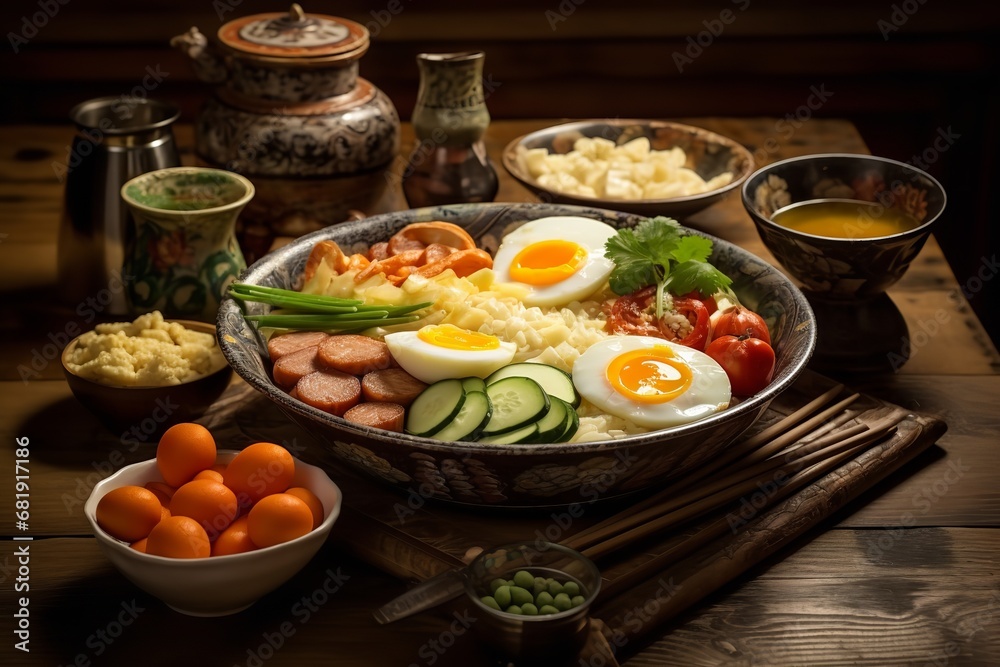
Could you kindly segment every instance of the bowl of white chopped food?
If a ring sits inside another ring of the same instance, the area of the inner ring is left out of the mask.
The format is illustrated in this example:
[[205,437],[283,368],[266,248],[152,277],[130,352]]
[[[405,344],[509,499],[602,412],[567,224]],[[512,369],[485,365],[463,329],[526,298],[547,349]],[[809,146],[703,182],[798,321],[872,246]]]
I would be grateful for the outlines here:
[[701,128],[665,121],[628,119],[578,121],[546,128],[515,139],[504,149],[503,162],[508,172],[545,201],[550,202],[601,207],[644,215],[684,216],[702,210],[736,191],[755,168],[751,153],[736,141]]

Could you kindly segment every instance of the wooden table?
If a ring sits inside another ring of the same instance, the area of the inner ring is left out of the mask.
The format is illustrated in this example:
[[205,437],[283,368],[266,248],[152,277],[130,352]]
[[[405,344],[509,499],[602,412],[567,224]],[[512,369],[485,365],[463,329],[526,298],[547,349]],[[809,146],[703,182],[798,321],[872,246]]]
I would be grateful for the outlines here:
[[[0,465],[7,487],[0,490],[0,615],[4,620],[0,656],[2,664],[372,665],[470,665],[476,652],[469,636],[448,637],[450,618],[428,613],[382,628],[372,620],[370,610],[406,589],[404,584],[351,557],[333,539],[310,565],[285,586],[238,616],[198,620],[177,614],[124,580],[100,553],[82,512],[82,502],[95,482],[126,463],[150,457],[151,448],[130,450],[75,402],[52,355],[69,324],[84,324],[79,313],[55,302],[56,240],[62,193],[51,164],[65,156],[72,130],[64,127],[0,127],[0,272],[4,294],[2,366],[0,370]],[[903,406],[944,418],[950,429],[937,445],[789,552],[785,552],[676,619],[645,646],[626,646],[620,658],[626,665],[1000,665],[1000,497],[996,477],[1000,356],[966,302],[937,244],[931,239],[902,281],[889,291],[912,332],[925,331],[909,362],[895,374],[840,377],[850,385]],[[835,120],[810,120],[766,158],[772,160],[815,152],[867,152],[853,125]],[[773,262],[735,196],[687,221]],[[732,137],[755,150],[777,133],[775,119],[699,118],[688,121]],[[30,518],[27,532],[14,526],[16,438],[29,438]],[[494,122],[486,138],[495,160],[509,139],[553,121]],[[323,585],[331,567],[349,577],[340,591],[304,615],[301,603]],[[13,618],[21,597],[29,597],[30,654],[16,651]],[[502,170],[498,201],[531,201],[533,197]],[[15,553],[29,544],[28,581]],[[181,146],[191,146],[190,127],[176,129]],[[37,352],[37,371],[26,382],[20,378]],[[404,155],[412,143],[412,130],[404,128]],[[390,207],[405,208],[397,190]],[[31,543],[11,541],[14,537],[33,536]]]

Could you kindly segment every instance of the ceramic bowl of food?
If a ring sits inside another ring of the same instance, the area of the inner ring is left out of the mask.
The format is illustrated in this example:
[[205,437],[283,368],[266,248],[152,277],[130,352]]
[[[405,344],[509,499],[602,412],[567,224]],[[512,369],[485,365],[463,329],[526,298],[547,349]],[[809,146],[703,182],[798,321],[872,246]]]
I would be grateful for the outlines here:
[[900,279],[921,249],[937,219],[943,214],[947,198],[939,181],[911,165],[879,157],[857,154],[816,154],[782,160],[758,170],[744,183],[741,196],[765,246],[812,297],[834,302],[853,302],[874,299]]
[[[786,276],[766,262],[723,240],[716,239],[710,260],[733,280],[732,287],[743,303],[766,319],[777,358],[773,379],[765,389],[709,417],[685,425],[594,442],[518,445],[442,441],[358,425],[301,402],[274,383],[266,345],[246,316],[271,312],[268,305],[227,300],[221,305],[217,325],[220,347],[236,373],[317,439],[341,461],[381,481],[418,496],[480,506],[544,506],[596,500],[634,492],[685,473],[718,455],[762,414],[774,398],[794,382],[812,354],[816,335],[812,311],[802,294]],[[602,221],[615,228],[632,227],[645,217],[607,210],[550,204],[490,204],[457,205],[404,211],[337,225],[300,238],[257,262],[240,277],[242,283],[298,290],[308,257],[318,242],[331,240],[347,251],[355,252],[389,238],[409,224],[421,221],[448,221],[463,227],[488,253],[495,253],[501,238],[525,222],[555,216],[578,216]]]
[[587,635],[589,609],[600,592],[601,575],[594,563],[578,552],[560,545],[541,540],[533,540],[499,546],[485,551],[474,559],[466,570],[465,591],[477,620],[474,629],[479,639],[510,658],[555,659],[572,658],[584,644]]
[[[173,324],[200,335],[193,338],[206,346],[197,359],[181,359],[180,344],[150,341],[146,359],[137,360],[125,350],[130,343],[99,336],[96,331],[86,333],[71,340],[63,350],[61,361],[65,377],[75,397],[110,429],[141,441],[154,441],[156,436],[171,425],[196,418],[205,412],[227,387],[233,371],[219,352],[215,339],[215,325],[187,320],[166,320],[152,314],[139,317],[144,321],[139,326],[161,327],[165,332]],[[148,355],[161,356],[150,365]],[[131,370],[140,366],[147,370],[137,374]],[[96,328],[110,331],[107,327],[122,328],[116,324]],[[105,355],[114,355],[114,361],[101,355],[102,349]]]
[[599,207],[651,216],[661,215],[676,217],[692,214],[714,204],[736,190],[754,169],[751,153],[738,142],[705,129],[667,121],[614,119],[577,121],[547,128],[514,139],[504,150],[502,160],[508,172],[546,202]]
[[[164,482],[154,459],[126,466],[96,485],[83,508],[100,548],[116,568],[138,587],[161,600],[176,611],[193,616],[221,616],[240,612],[290,579],[312,559],[325,542],[340,513],[342,498],[339,488],[320,468],[296,460],[293,486],[305,487],[314,493],[323,504],[324,518],[320,525],[305,535],[284,543],[243,553],[202,558],[169,558],[140,552],[111,536],[98,525],[96,514],[99,500],[111,490],[128,485],[142,486],[149,482]],[[217,463],[229,463],[239,452],[219,450]]]

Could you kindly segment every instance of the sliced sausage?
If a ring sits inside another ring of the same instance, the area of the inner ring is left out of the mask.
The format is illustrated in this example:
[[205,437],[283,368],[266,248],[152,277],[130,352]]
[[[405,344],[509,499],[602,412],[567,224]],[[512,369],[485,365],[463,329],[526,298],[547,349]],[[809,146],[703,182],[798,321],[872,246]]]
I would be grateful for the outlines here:
[[388,368],[388,369],[373,371],[363,376],[361,385],[364,397],[367,401],[393,403],[408,406],[428,386],[400,368]]
[[392,403],[361,403],[349,409],[343,416],[347,420],[362,425],[397,432],[402,432],[404,424],[404,406]]
[[397,235],[420,242],[426,245],[437,243],[453,247],[458,250],[463,250],[476,248],[475,242],[465,229],[452,223],[441,221],[431,221],[433,222],[412,223],[403,228]]
[[299,380],[294,389],[299,400],[318,409],[341,417],[350,409],[359,403],[361,396],[360,382],[357,377],[333,370],[322,370],[307,375]]
[[368,259],[372,261],[380,261],[389,257],[388,242],[379,242],[374,244],[369,248]]
[[268,342],[268,353],[272,362],[276,362],[282,357],[305,348],[317,346],[330,336],[324,332],[302,331],[289,333],[273,337]]
[[326,367],[350,374],[359,376],[373,371],[390,367],[392,359],[387,346],[384,342],[366,336],[353,334],[333,335],[319,347],[319,363]]
[[388,243],[388,252],[390,256],[394,256],[406,251],[419,250],[423,250],[426,244],[418,240],[405,235],[401,233],[398,233],[391,237]]
[[320,370],[318,358],[319,346],[311,346],[286,355],[274,363],[272,371],[275,383],[286,389],[294,387],[299,380],[305,376]]
[[453,253],[456,252],[456,248],[446,245],[438,243],[432,243],[426,247],[424,255],[424,264],[432,264],[441,260]]

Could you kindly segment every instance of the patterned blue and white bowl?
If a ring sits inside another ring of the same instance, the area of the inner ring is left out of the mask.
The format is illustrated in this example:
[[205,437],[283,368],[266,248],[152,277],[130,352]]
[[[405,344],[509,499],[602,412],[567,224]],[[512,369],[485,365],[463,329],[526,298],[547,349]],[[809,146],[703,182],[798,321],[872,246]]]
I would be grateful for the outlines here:
[[[403,491],[457,503],[514,507],[561,505],[613,497],[656,485],[685,473],[715,457],[761,416],[773,399],[793,383],[813,353],[816,337],[814,315],[802,294],[778,269],[731,243],[716,238],[711,262],[734,279],[733,288],[744,304],[762,314],[770,326],[777,364],[773,381],[765,390],[715,415],[692,424],[608,441],[573,444],[500,445],[444,442],[355,425],[298,401],[273,384],[266,349],[234,300],[228,299],[221,305],[217,322],[219,344],[234,370],[345,463]],[[494,252],[505,232],[523,222],[548,216],[573,215],[597,218],[616,227],[633,226],[644,217],[615,211],[553,204],[518,204],[488,203],[409,210],[336,225],[302,237],[256,262],[239,279],[245,283],[296,289],[308,255],[317,242],[330,239],[353,252],[388,238],[407,224],[420,221],[445,220],[464,226],[484,249]],[[249,315],[269,312],[271,306],[252,304],[247,307]]]

